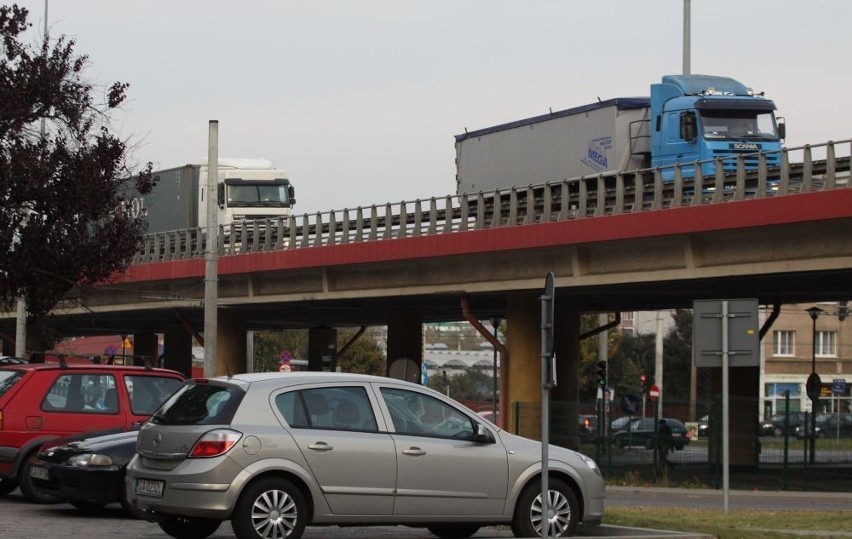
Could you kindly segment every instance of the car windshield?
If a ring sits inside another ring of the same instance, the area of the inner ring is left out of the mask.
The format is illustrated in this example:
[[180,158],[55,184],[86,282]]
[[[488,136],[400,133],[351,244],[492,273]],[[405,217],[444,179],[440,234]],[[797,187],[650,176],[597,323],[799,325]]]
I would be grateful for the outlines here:
[[0,371],[0,397],[7,392],[23,375],[22,371],[12,370],[8,370],[6,371]]
[[193,382],[185,385],[173,395],[151,419],[153,423],[168,425],[191,425],[230,424],[238,405],[245,393],[236,387]]

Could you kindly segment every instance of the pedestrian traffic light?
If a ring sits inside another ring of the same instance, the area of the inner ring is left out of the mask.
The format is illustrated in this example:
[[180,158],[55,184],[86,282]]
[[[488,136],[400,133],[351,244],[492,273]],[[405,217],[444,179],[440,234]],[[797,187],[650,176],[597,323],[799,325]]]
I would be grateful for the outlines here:
[[597,380],[598,386],[602,388],[606,388],[607,384],[607,361],[597,361]]

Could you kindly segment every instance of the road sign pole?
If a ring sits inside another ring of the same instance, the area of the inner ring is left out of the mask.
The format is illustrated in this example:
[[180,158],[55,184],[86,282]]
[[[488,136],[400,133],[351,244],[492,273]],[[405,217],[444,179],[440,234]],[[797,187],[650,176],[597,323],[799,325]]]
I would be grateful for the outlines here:
[[723,502],[724,512],[728,513],[729,505],[729,451],[730,447],[729,436],[729,368],[728,301],[722,301],[722,409],[722,434],[723,446],[722,450],[723,470]]
[[541,405],[541,441],[542,445],[541,498],[541,538],[547,539],[551,523],[549,502],[549,395],[550,389],[556,385],[555,356],[553,352],[554,344],[554,327],[555,275],[551,271],[546,277],[545,290],[541,300],[541,374],[542,382]]

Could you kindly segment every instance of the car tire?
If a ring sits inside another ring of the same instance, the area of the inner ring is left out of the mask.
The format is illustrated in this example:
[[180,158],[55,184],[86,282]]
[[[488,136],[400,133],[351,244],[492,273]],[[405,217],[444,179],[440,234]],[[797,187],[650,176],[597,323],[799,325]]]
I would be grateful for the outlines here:
[[50,495],[40,493],[36,490],[30,475],[31,464],[29,456],[20,468],[18,475],[18,485],[24,497],[30,502],[43,504],[58,503],[58,499]]
[[14,491],[18,487],[17,483],[14,479],[10,478],[2,478],[0,481],[0,495],[7,495]]
[[436,526],[427,528],[431,533],[442,539],[465,539],[471,537],[479,530],[481,526],[475,524],[469,525],[460,524],[458,525]]
[[[574,534],[579,520],[579,506],[573,491],[562,479],[550,478],[548,482],[549,498],[549,507],[551,511],[555,510],[557,517],[554,530],[552,525],[548,535],[552,537],[567,537]],[[513,533],[516,537],[541,537],[541,481],[538,479],[529,483],[523,490],[516,503],[511,526]]]
[[307,504],[302,493],[291,481],[278,477],[266,477],[252,484],[243,491],[234,508],[231,523],[236,536],[240,539],[266,539],[284,537],[291,539],[298,539],[302,536],[308,520]]
[[158,518],[158,524],[163,531],[168,535],[177,539],[205,539],[211,535],[219,528],[221,521],[212,519],[194,517],[172,516]]

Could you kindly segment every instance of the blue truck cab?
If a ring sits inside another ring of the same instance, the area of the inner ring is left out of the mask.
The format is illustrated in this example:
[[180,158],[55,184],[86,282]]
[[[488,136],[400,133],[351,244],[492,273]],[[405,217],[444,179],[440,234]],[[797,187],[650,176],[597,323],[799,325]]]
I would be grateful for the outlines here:
[[651,166],[663,166],[663,177],[667,180],[673,179],[674,171],[671,165],[681,163],[683,177],[694,177],[695,161],[702,161],[701,170],[704,175],[713,175],[716,169],[714,158],[724,158],[722,165],[726,174],[736,172],[737,162],[732,157],[746,153],[745,165],[747,170],[758,169],[758,152],[769,152],[766,156],[767,167],[779,166],[782,140],[785,136],[785,126],[776,122],[774,102],[755,93],[738,81],[725,77],[701,75],[670,75],[662,77],[662,83],[651,84]]

